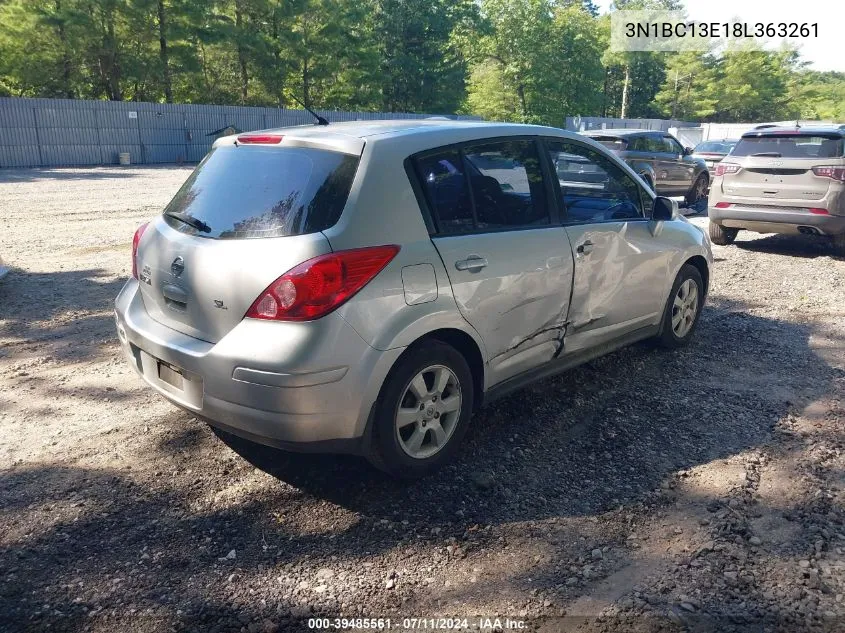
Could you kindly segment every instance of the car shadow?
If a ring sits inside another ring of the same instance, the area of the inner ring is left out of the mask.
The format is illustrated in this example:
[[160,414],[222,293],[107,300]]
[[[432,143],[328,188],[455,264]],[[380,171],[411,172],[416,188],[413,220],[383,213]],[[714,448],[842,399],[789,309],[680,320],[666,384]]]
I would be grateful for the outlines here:
[[[785,255],[811,259],[821,257],[829,257],[841,261],[845,261],[845,257],[837,254],[832,241],[823,237],[798,235],[770,234],[754,239],[746,239],[734,242],[735,246],[743,250],[752,252]],[[750,235],[742,231],[740,235]]]
[[[672,352],[656,349],[645,343],[624,349],[553,378],[535,384],[478,411],[457,461],[419,483],[396,482],[354,457],[287,453],[221,434],[225,443],[261,470],[298,489],[360,513],[435,524],[458,518],[487,524],[549,517],[592,514],[626,503],[654,489],[670,473],[747,449],[767,439],[775,423],[801,403],[822,395],[828,380],[838,374],[809,348],[810,326],[749,314],[747,305],[716,300],[704,310],[695,339],[688,347]],[[812,366],[816,376],[808,378],[806,367]],[[772,341],[778,341],[779,351],[772,351]],[[720,342],[734,341],[728,350]],[[784,363],[784,346],[790,350]],[[404,502],[410,494],[414,504]]]
[[[0,335],[8,347],[24,347],[30,351],[49,352],[51,357],[60,361],[68,361],[92,358],[99,353],[98,345],[115,343],[112,309],[114,299],[125,282],[124,278],[114,276],[103,269],[91,269],[41,273],[12,269],[0,284],[0,322],[4,323]],[[33,313],[33,306],[37,306],[37,312]]]

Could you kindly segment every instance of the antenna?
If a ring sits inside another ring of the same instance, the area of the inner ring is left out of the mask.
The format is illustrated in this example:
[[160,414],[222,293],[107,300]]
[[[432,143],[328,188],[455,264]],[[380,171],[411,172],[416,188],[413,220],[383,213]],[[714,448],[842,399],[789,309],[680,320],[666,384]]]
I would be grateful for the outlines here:
[[297,103],[300,105],[316,119],[318,125],[322,126],[326,126],[330,124],[328,120],[323,117],[319,115],[313,110],[307,106],[295,96],[292,94],[288,95]]

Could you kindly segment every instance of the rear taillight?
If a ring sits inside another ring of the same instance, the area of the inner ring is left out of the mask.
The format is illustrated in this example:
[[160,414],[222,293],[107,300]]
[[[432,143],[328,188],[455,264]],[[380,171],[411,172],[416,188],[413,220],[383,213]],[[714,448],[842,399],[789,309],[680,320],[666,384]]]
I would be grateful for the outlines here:
[[731,203],[725,202],[719,202],[714,205],[714,207],[722,209],[731,207]]
[[813,173],[817,176],[830,178],[838,181],[845,182],[845,167],[837,166],[817,166],[812,168]]
[[133,237],[132,244],[132,276],[138,280],[137,257],[138,245],[143,235],[149,224],[150,223],[144,223],[138,227]]
[[278,144],[283,140],[283,135],[271,134],[242,134],[237,137],[237,142],[241,144]]
[[731,163],[718,163],[715,167],[715,176],[721,176],[727,174],[733,174],[737,173],[741,169],[740,165]]
[[285,321],[304,321],[318,319],[342,305],[377,275],[400,251],[399,245],[382,246],[341,251],[318,256],[298,265],[274,281],[255,301],[244,316],[250,318]]
[[821,208],[809,208],[809,212],[812,214],[819,215],[829,215],[829,211],[827,209]]

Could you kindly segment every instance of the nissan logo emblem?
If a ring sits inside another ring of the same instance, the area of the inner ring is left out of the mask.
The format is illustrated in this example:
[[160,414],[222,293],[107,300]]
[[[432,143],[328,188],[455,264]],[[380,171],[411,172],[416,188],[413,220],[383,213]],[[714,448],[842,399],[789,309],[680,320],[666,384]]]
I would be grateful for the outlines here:
[[179,277],[183,272],[185,267],[183,258],[181,256],[177,256],[171,264],[170,269],[172,276]]

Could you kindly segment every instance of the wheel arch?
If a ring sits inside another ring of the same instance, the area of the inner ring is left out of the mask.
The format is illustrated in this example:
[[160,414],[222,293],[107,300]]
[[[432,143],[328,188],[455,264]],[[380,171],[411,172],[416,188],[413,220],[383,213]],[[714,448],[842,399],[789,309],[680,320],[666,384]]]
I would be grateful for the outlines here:
[[704,293],[706,297],[709,291],[710,270],[707,261],[702,255],[695,255],[684,261],[683,266],[688,264],[694,266],[699,272],[702,278],[704,285]]
[[484,398],[485,370],[484,359],[480,348],[473,337],[461,330],[454,328],[442,328],[427,333],[419,338],[410,345],[408,349],[423,344],[428,340],[436,340],[455,348],[465,359],[469,366],[473,381],[474,401],[474,409],[478,409]]

